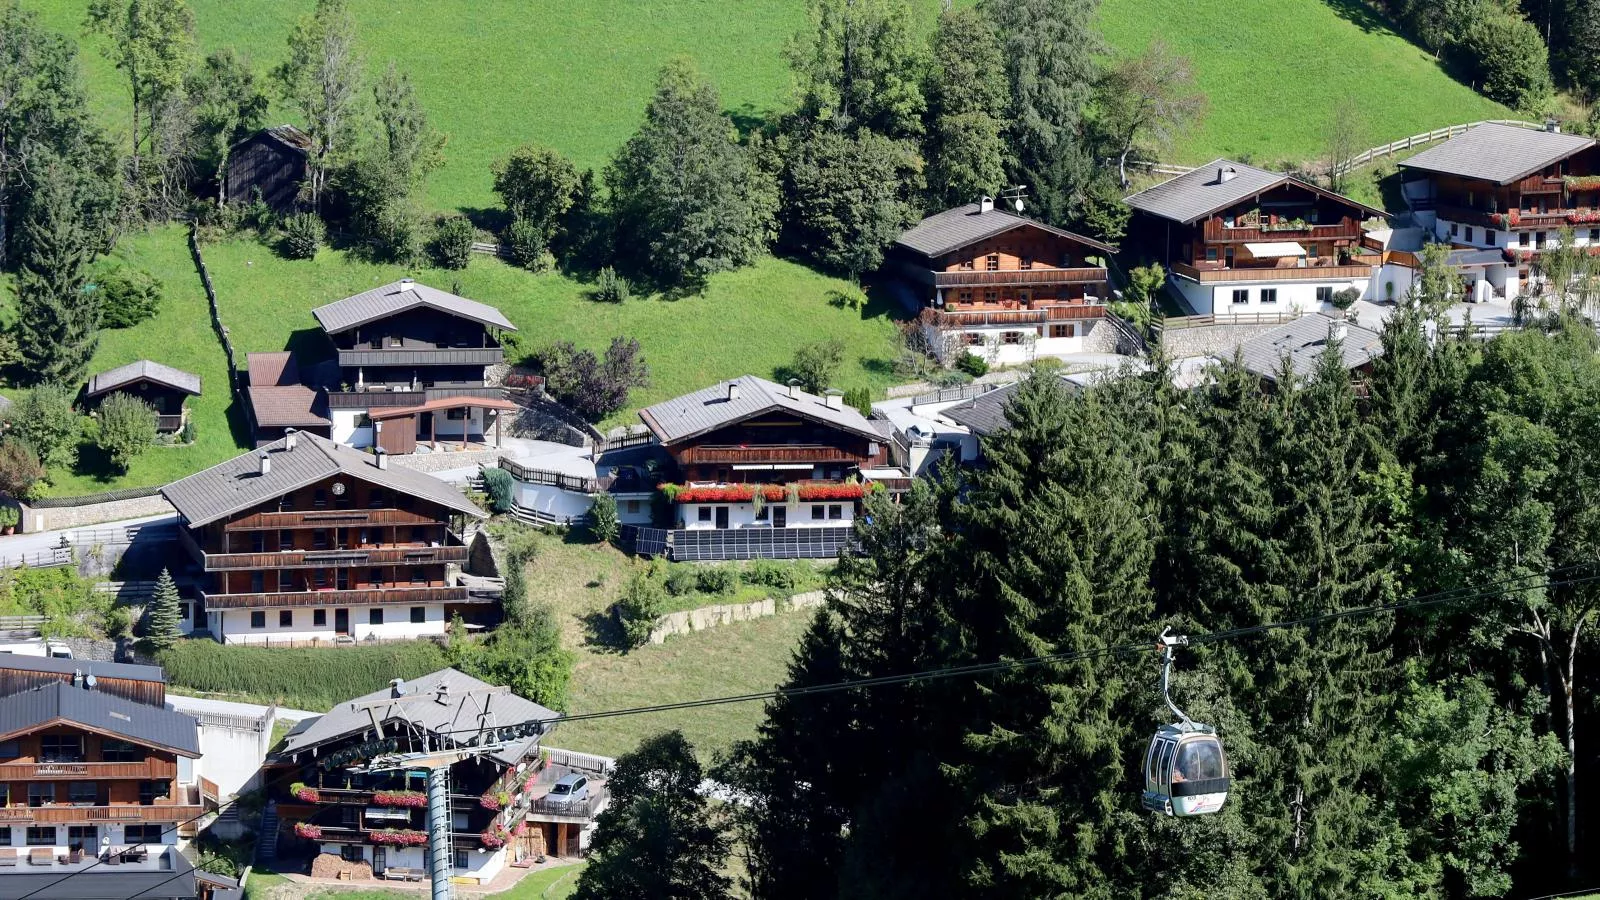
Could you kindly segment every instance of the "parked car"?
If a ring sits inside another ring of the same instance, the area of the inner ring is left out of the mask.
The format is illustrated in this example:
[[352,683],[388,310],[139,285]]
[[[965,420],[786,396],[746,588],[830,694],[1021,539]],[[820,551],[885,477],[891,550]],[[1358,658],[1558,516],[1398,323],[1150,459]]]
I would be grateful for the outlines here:
[[559,805],[571,805],[588,801],[588,777],[574,773],[564,776],[554,784],[545,799],[550,802]]

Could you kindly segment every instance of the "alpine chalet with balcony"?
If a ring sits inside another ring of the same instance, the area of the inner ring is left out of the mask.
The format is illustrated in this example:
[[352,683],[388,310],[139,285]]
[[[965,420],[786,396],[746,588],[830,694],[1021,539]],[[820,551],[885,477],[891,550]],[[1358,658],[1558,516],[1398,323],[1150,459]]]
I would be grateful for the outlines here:
[[1418,223],[1430,229],[1435,238],[1457,249],[1451,258],[1467,281],[1468,296],[1475,300],[1508,300],[1525,292],[1539,254],[1559,243],[1561,229],[1572,228],[1575,246],[1600,249],[1600,154],[1594,139],[1584,136],[1498,124],[1483,124],[1399,163],[1405,178],[1404,193]]
[[279,440],[163,487],[161,492],[181,516],[180,539],[203,574],[202,613],[212,638],[224,643],[295,644],[376,639],[405,639],[445,634],[452,615],[459,612],[469,621],[480,620],[497,608],[498,598],[469,590],[451,569],[465,564],[469,554],[461,536],[467,521],[487,515],[455,488],[431,476],[388,463],[388,453],[360,451],[314,435],[293,432]]
[[963,350],[995,364],[1019,364],[1040,356],[1082,351],[1085,337],[1102,321],[1108,278],[1103,258],[1116,251],[1106,244],[995,207],[993,199],[986,198],[930,216],[900,235],[889,253],[888,270],[912,286],[923,309],[923,321],[942,356]]
[[1291,176],[1221,159],[1126,198],[1133,210],[1127,243],[1140,248],[1145,260],[1162,263],[1172,284],[1195,314],[1216,316],[1219,321],[1243,316],[1269,320],[1335,308],[1335,295],[1350,289],[1369,299],[1383,261],[1383,242],[1368,236],[1362,222],[1370,218],[1385,219],[1386,213]]
[[328,386],[327,397],[334,441],[357,447],[379,446],[391,453],[411,453],[419,441],[483,442],[492,429],[498,443],[500,417],[519,408],[486,378],[489,369],[505,361],[498,333],[517,330],[496,308],[405,279],[312,310],[337,355],[338,384]]
[[[64,659],[0,656],[0,896],[35,896],[41,900],[73,900],[101,896],[127,897],[152,888],[151,898],[194,898],[193,869],[178,852],[197,831],[196,821],[219,806],[216,786],[195,772],[201,753],[197,720],[165,707],[165,680],[159,667]],[[121,875],[117,880],[87,878],[61,879],[90,869]]]
[[855,409],[845,405],[837,391],[823,397],[747,375],[644,408],[639,415],[677,467],[682,483],[661,487],[673,506],[674,527],[668,549],[674,559],[714,559],[795,556],[833,556],[845,543],[872,474],[889,466],[885,435]]
[[[449,763],[451,879],[485,885],[510,864],[546,856],[578,856],[606,799],[603,776],[610,761],[541,748],[541,740],[559,715],[534,702],[449,668],[346,701],[296,728],[266,765],[267,782],[276,785],[275,804],[284,840],[311,845],[317,852],[310,869],[313,876],[350,880],[427,880],[428,831],[425,765],[365,772],[374,757],[455,750],[472,746],[487,727],[489,750]],[[552,784],[571,771],[572,759],[595,763],[581,796],[551,796]]]

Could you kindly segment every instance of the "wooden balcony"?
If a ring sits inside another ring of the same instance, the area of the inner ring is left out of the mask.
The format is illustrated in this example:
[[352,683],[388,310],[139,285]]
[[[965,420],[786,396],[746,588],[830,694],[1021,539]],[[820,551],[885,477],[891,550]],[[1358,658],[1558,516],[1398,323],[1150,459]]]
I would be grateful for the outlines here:
[[1379,259],[1375,256],[1372,264],[1288,267],[1236,268],[1212,268],[1200,269],[1188,264],[1175,262],[1168,267],[1172,273],[1201,283],[1234,282],[1308,281],[1369,278]]
[[229,531],[297,529],[318,529],[334,527],[440,525],[442,520],[418,512],[389,508],[340,507],[331,505],[327,507],[312,510],[256,513],[228,524]]
[[406,547],[295,550],[281,552],[206,554],[204,558],[204,571],[269,570],[311,568],[346,568],[379,565],[426,565],[450,563],[463,563],[467,560],[468,548],[458,545],[433,547],[420,546]]
[[986,271],[943,271],[934,273],[934,285],[938,288],[1051,285],[1066,284],[1094,284],[1107,282],[1107,272],[1105,268],[1087,267],[1083,268],[1044,268]]
[[169,761],[153,759],[137,762],[40,762],[0,764],[0,782],[13,781],[59,781],[137,779],[144,780],[174,779],[176,775],[176,763]]
[[166,433],[175,432],[181,429],[185,418],[182,414],[172,415],[161,415],[157,414],[157,428],[158,432]]
[[1358,240],[1364,234],[1360,222],[1353,219],[1347,219],[1337,224],[1325,224],[1298,226],[1226,227],[1220,218],[1212,218],[1205,222],[1202,233],[1202,240],[1206,243],[1232,243],[1255,242]]
[[0,808],[0,825],[37,825],[95,823],[175,823],[199,817],[206,811],[201,805],[140,805],[134,804],[103,806],[79,806],[56,804],[42,807],[14,806]]
[[392,391],[362,390],[360,391],[328,391],[327,396],[330,409],[365,409],[389,407],[403,407],[421,405],[427,398],[423,391]]
[[338,365],[343,368],[371,366],[433,366],[456,365],[496,365],[504,360],[504,351],[501,347],[483,348],[368,348],[338,350]]
[[935,313],[934,320],[938,327],[977,327],[1003,325],[1038,325],[1050,322],[1072,321],[1103,318],[1104,306],[1092,304],[1076,304],[1030,307],[1013,309],[972,305],[964,305],[960,308],[949,308]]
[[678,464],[683,465],[729,463],[841,463],[860,464],[867,458],[847,449],[827,444],[742,445],[704,444],[682,449],[675,454]]
[[332,589],[322,590],[225,594],[221,593],[203,593],[207,609],[325,607],[332,606],[411,605],[425,603],[463,603],[470,602],[467,588],[463,587],[398,585],[393,587],[343,590]]

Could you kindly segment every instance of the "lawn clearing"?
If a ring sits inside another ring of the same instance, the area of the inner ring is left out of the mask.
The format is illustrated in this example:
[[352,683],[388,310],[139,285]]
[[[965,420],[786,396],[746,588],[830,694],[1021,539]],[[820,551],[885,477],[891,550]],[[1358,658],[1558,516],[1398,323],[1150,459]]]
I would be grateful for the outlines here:
[[[487,895],[499,900],[561,900],[572,895],[576,888],[577,877],[583,868],[583,863],[572,865],[559,865],[530,872],[518,881],[512,888],[497,894]],[[400,891],[389,889],[340,890],[320,891],[309,895],[309,900],[417,900],[425,895],[426,886],[415,891]]]

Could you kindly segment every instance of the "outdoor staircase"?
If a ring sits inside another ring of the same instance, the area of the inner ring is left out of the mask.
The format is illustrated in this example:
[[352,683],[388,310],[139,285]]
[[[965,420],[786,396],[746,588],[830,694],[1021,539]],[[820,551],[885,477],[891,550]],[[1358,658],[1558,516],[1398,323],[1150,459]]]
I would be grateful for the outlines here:
[[257,864],[275,860],[278,846],[279,819],[276,810],[275,802],[269,801],[262,812],[257,849]]

